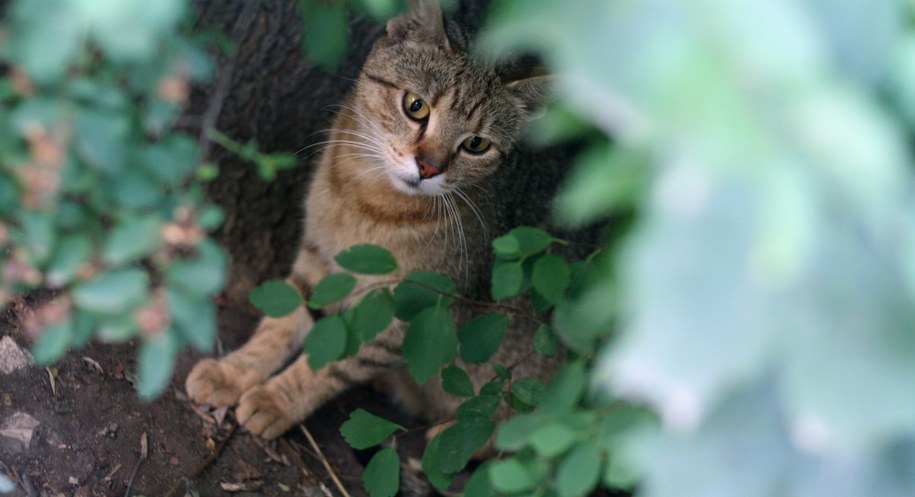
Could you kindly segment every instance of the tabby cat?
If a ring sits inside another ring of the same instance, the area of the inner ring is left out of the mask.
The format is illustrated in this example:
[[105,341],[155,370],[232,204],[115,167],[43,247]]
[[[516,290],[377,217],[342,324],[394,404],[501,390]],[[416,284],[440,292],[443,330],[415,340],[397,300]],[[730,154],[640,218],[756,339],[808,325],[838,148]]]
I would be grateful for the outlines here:
[[[444,273],[456,281],[462,294],[479,299],[487,298],[492,264],[490,238],[521,222],[533,224],[548,210],[543,191],[555,188],[556,180],[531,168],[525,154],[514,152],[526,124],[541,104],[547,88],[546,76],[518,77],[510,73],[519,71],[481,62],[467,50],[467,35],[444,16],[434,0],[418,0],[406,15],[390,21],[366,60],[354,88],[341,107],[307,195],[304,237],[287,281],[306,296],[325,275],[341,270],[333,258],[354,244],[371,243],[387,248],[396,258],[403,274],[419,269]],[[313,372],[303,356],[274,376],[300,348],[314,321],[304,305],[283,318],[264,317],[251,339],[240,349],[219,360],[202,359],[185,380],[187,392],[194,401],[219,406],[237,405],[237,419],[251,432],[269,439],[278,436],[336,395],[356,383],[383,376],[408,409],[433,420],[449,419],[461,400],[445,393],[436,378],[420,386],[406,373],[400,347],[406,326],[398,320],[371,342],[364,343],[357,354]],[[515,315],[494,361],[510,365],[531,354],[533,320]],[[556,361],[532,355],[519,366],[519,375],[545,377],[557,368]],[[451,307],[458,324],[480,314],[482,309],[458,301]],[[477,388],[494,377],[491,365],[466,366]],[[364,288],[378,279],[361,277],[357,288]]]

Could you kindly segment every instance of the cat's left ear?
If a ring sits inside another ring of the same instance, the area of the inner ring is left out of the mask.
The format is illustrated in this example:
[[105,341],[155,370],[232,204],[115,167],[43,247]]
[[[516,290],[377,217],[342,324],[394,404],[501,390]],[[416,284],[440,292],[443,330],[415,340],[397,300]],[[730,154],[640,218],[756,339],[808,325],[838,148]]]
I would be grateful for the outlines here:
[[540,116],[549,100],[553,84],[553,77],[548,75],[537,75],[508,82],[506,86],[514,92],[530,119]]
[[394,43],[413,42],[423,44],[429,44],[436,45],[444,49],[451,49],[446,32],[442,10],[436,0],[410,0],[410,10],[402,16],[390,20],[387,24],[386,30],[389,38]]

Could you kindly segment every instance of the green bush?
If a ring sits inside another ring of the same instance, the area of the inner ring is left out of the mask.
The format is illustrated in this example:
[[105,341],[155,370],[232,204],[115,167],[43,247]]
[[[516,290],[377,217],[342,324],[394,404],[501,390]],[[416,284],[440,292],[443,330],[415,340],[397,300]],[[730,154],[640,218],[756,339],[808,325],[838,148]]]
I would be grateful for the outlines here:
[[187,344],[209,351],[215,335],[215,312],[210,297],[223,286],[226,266],[224,251],[205,234],[222,222],[222,211],[207,202],[201,185],[212,175],[212,166],[200,163],[197,139],[173,128],[192,84],[208,80],[212,63],[193,38],[179,29],[188,7],[183,0],[167,0],[150,4],[133,0],[106,2],[49,0],[13,1],[0,29],[5,42],[0,45],[0,58],[12,67],[0,81],[0,247],[0,266],[0,303],[38,286],[54,289],[54,298],[37,312],[33,327],[44,329],[32,350],[40,362],[52,362],[69,347],[80,347],[93,337],[113,342],[142,337],[138,369],[140,395],[149,398],[162,390],[170,376],[174,355]]

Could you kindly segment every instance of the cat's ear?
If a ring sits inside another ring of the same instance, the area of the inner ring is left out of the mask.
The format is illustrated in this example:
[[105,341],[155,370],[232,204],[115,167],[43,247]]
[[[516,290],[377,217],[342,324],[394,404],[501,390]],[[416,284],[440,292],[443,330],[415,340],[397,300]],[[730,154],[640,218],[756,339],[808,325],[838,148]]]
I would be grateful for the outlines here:
[[519,101],[529,117],[530,118],[538,117],[543,111],[550,97],[553,84],[553,77],[548,75],[536,75],[507,82],[506,86],[513,91]]
[[387,24],[387,35],[394,44],[410,41],[419,43],[436,45],[445,49],[449,49],[450,45],[446,34],[443,15],[441,9],[436,0],[410,0],[410,10],[402,16],[390,20]]

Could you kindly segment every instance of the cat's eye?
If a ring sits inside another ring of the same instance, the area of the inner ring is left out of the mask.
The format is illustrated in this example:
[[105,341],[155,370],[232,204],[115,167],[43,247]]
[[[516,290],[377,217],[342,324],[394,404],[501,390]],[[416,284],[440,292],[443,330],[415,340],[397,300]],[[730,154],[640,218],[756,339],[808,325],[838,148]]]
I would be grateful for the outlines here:
[[431,110],[428,104],[420,97],[414,93],[407,91],[404,96],[403,101],[403,109],[409,118],[419,121],[426,119],[429,115]]
[[472,136],[462,141],[461,147],[468,152],[475,154],[481,154],[485,152],[490,148],[491,144],[490,140],[479,136]]

